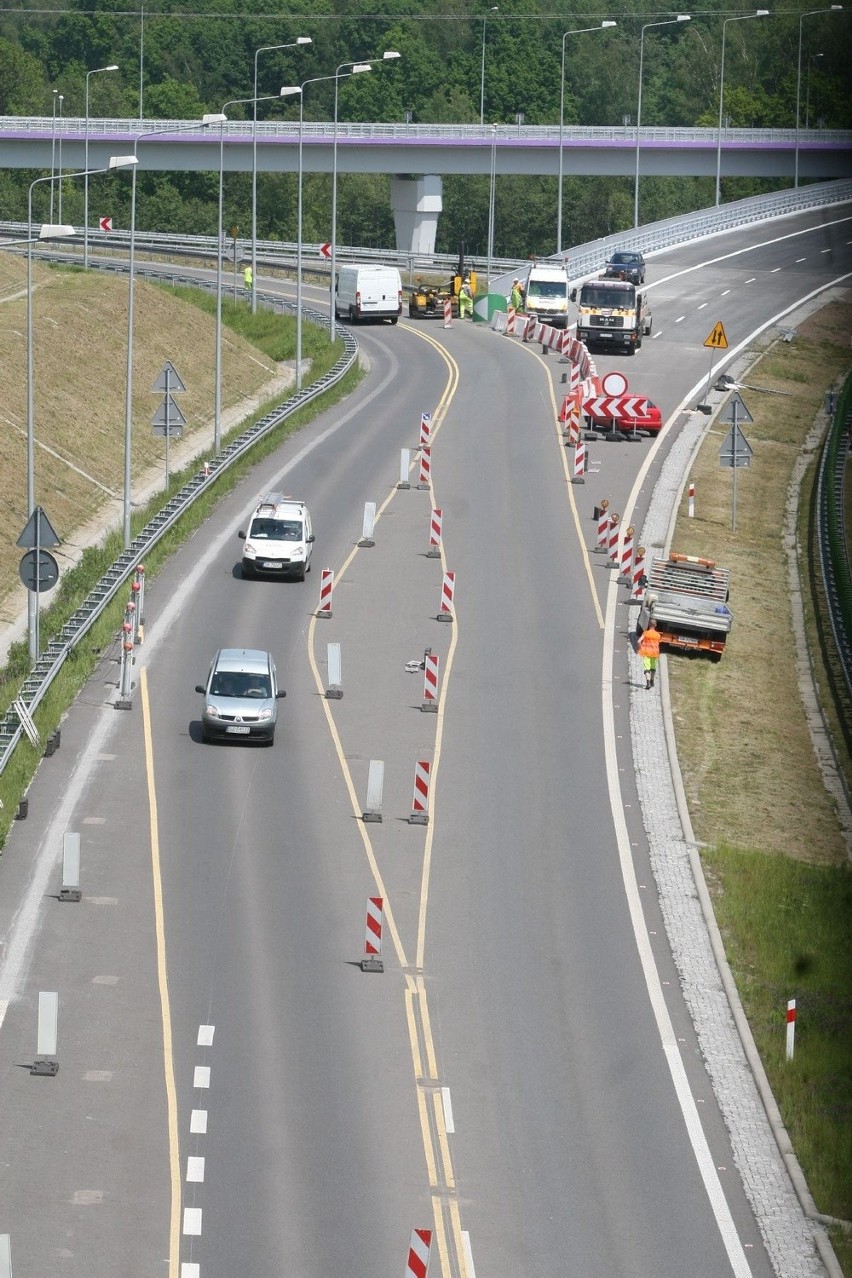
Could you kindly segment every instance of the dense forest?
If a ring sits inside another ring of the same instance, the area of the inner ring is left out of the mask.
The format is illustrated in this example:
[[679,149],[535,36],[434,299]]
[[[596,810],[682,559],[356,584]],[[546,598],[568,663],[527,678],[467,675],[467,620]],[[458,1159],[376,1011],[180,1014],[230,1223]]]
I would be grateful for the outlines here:
[[[88,76],[90,117],[198,118],[231,99],[252,97],[256,50],[309,37],[312,44],[259,54],[258,94],[334,73],[340,65],[398,49],[400,59],[375,65],[375,72],[339,82],[340,121],[480,122],[498,123],[559,124],[563,46],[565,52],[564,121],[569,125],[622,125],[636,119],[641,28],[674,18],[674,12],[641,11],[631,0],[617,0],[602,13],[585,5],[556,13],[535,0],[463,8],[452,0],[387,0],[384,14],[368,13],[366,0],[347,0],[340,15],[327,0],[266,5],[261,16],[240,0],[219,0],[207,10],[160,3],[130,11],[116,0],[102,0],[97,10],[79,7],[0,10],[0,115],[84,116],[88,72],[116,64],[118,71]],[[800,6],[725,25],[724,112],[730,127],[794,127],[798,84],[800,126],[852,128],[852,13]],[[717,126],[724,19],[755,17],[755,11],[715,7],[691,13],[691,22],[645,30],[642,81],[642,126]],[[139,173],[138,226],[145,229],[216,234],[218,173]],[[556,180],[501,177],[496,188],[494,253],[508,258],[554,251]],[[566,244],[579,243],[632,226],[633,179],[565,177],[563,196]],[[389,246],[395,243],[387,177],[340,175],[338,191],[338,241],[343,244]],[[472,253],[485,252],[488,216],[488,177],[445,177],[438,250],[454,252],[462,238]],[[642,179],[642,221],[648,222],[714,203],[713,178]],[[260,174],[258,181],[258,235],[295,240],[296,177]],[[304,239],[322,242],[330,233],[330,177],[307,174],[304,181]],[[37,172],[0,170],[0,219],[25,219],[27,188]],[[224,226],[251,223],[251,176],[226,174]],[[99,206],[109,207],[117,225],[128,222],[128,180],[118,175],[100,179]],[[309,85],[303,107],[305,120],[332,119],[334,83]],[[767,189],[768,183],[731,178],[721,184],[724,201]],[[68,219],[82,223],[81,185],[69,182],[63,192]],[[298,105],[260,103],[259,118],[298,114]],[[615,20],[614,28],[582,31]]]

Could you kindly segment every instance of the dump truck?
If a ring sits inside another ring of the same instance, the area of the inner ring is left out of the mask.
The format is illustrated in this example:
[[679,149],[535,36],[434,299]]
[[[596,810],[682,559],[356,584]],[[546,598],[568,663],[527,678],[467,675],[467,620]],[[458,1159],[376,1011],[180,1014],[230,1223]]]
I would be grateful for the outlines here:
[[645,588],[636,628],[640,634],[653,623],[661,636],[661,644],[676,650],[707,652],[714,661],[720,660],[734,618],[728,606],[730,570],[718,567],[714,560],[674,553],[665,558],[654,558],[646,575]]

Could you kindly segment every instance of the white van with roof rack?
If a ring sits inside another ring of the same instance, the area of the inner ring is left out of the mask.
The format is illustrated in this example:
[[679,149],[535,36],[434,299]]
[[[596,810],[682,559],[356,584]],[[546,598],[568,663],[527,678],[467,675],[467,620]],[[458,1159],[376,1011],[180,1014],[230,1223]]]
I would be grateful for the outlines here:
[[304,581],[310,566],[314,538],[309,511],[304,502],[278,492],[271,492],[265,496],[253,512],[248,530],[240,530],[238,535],[244,542],[241,565],[243,578],[251,578],[262,576],[293,579]]

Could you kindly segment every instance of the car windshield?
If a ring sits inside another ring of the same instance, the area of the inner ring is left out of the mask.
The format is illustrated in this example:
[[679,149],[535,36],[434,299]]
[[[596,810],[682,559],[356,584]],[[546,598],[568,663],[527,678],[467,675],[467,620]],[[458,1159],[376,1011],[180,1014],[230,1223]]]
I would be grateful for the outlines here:
[[546,299],[566,299],[566,284],[561,281],[530,281],[527,296],[528,303],[533,298]]
[[271,697],[271,683],[268,675],[243,672],[218,671],[213,678],[210,689],[210,695],[220,697],[267,699]]
[[254,519],[251,526],[250,535],[252,539],[289,540],[298,541],[302,539],[302,523],[297,520],[279,520],[271,518],[259,517]]
[[631,309],[635,307],[635,290],[632,284],[621,288],[609,288],[599,287],[593,284],[584,284],[581,290],[579,305],[599,309]]

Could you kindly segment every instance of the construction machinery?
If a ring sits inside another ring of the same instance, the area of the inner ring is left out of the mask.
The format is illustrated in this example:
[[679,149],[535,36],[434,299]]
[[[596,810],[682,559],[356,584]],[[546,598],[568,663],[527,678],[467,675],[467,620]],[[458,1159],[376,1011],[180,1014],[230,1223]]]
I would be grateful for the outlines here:
[[409,318],[444,318],[445,302],[450,301],[452,318],[459,318],[459,295],[466,276],[474,299],[476,295],[477,280],[475,271],[465,269],[464,246],[461,245],[457,269],[448,281],[435,284],[428,284],[419,276],[409,296]]

